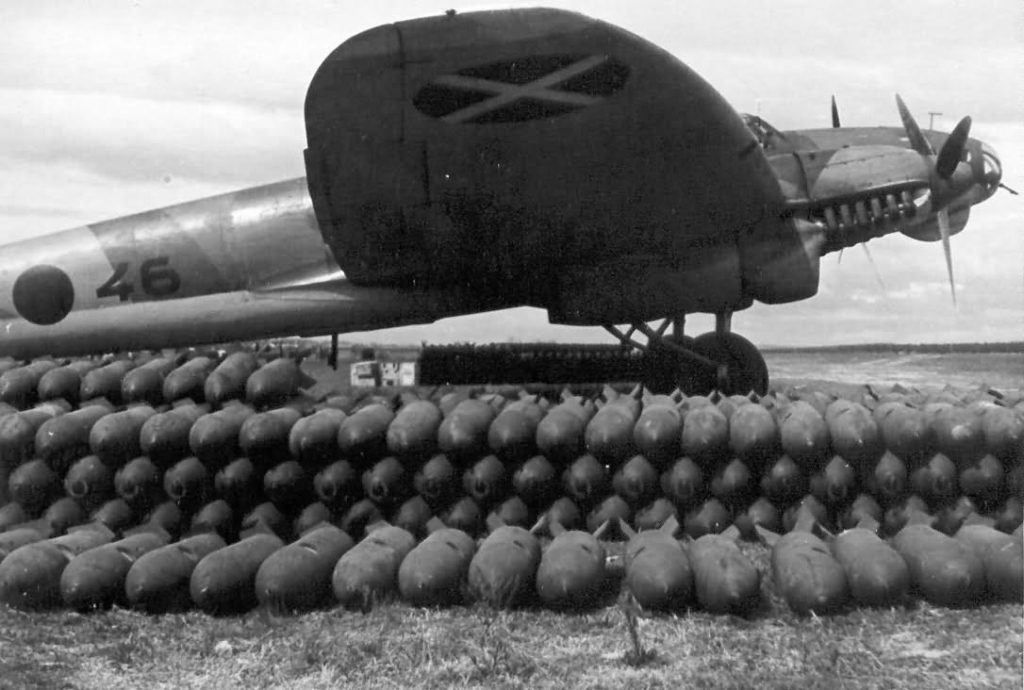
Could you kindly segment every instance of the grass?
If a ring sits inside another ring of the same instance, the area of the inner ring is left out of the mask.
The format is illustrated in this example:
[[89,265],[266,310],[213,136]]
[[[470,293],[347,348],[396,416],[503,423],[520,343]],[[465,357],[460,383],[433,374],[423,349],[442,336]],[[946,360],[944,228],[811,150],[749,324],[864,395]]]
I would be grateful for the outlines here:
[[563,614],[541,610],[495,611],[481,607],[418,609],[397,602],[385,603],[366,614],[335,609],[296,616],[278,616],[263,610],[236,617],[212,617],[199,613],[153,616],[118,609],[86,615],[68,612],[26,613],[0,608],[0,688],[67,688],[105,690],[128,688],[295,688],[566,688],[930,688],[1021,688],[1023,634],[1021,605],[989,605],[960,610],[939,608],[914,600],[899,608],[882,610],[854,609],[829,617],[797,617],[790,612],[773,588],[765,546],[742,545],[764,573],[765,606],[749,619],[717,616],[695,611],[676,616],[644,613],[625,595],[591,612]]

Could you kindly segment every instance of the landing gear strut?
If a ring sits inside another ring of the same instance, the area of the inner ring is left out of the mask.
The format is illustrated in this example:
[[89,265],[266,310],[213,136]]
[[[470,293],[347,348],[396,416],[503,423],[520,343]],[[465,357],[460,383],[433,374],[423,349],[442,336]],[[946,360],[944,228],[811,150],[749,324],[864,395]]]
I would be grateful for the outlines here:
[[[760,395],[767,393],[768,375],[765,359],[749,340],[731,332],[731,312],[716,313],[716,330],[693,338],[684,335],[685,315],[664,319],[656,329],[645,323],[632,324],[627,331],[611,324],[603,326],[624,344],[640,349],[644,352],[644,385],[656,392],[669,392],[677,387],[689,394],[705,394],[715,390],[728,394],[746,394],[752,391]],[[640,341],[636,334],[644,336],[647,342]]]

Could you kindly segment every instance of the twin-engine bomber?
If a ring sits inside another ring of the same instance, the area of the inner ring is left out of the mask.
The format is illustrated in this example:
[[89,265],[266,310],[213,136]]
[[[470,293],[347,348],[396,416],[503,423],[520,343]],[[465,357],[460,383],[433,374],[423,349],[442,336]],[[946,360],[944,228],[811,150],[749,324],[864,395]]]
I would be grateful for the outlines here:
[[[750,342],[731,331],[731,315],[758,302],[777,305],[816,295],[821,256],[894,232],[943,244],[952,286],[949,238],[964,228],[971,208],[1001,187],[1001,162],[989,146],[969,136],[968,116],[950,133],[923,132],[897,96],[902,127],[842,128],[833,102],[833,128],[779,132],[758,117],[740,115],[702,78],[669,53],[621,28],[578,14],[549,8],[446,14],[376,27],[346,40],[323,61],[309,85],[305,103],[307,176],[99,223],[5,246],[0,278],[0,355],[26,358],[186,345],[291,335],[313,335],[426,323],[456,315],[528,305],[545,309],[552,324],[602,325],[625,344],[643,348],[655,363],[652,378],[671,388],[687,370],[689,386],[765,392],[769,380],[764,359]],[[685,316],[696,312],[716,314],[716,329],[695,339],[682,335]]]

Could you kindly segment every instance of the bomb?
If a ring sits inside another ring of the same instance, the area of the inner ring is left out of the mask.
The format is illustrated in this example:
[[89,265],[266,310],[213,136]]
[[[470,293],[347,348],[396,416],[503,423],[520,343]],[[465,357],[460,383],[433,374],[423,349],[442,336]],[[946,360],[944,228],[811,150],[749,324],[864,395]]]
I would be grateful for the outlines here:
[[392,524],[409,532],[419,539],[426,535],[428,522],[434,517],[433,511],[430,506],[420,494],[410,498],[400,505],[391,518]]
[[357,411],[341,422],[338,432],[338,446],[343,456],[362,466],[366,466],[382,458],[387,452],[387,433],[391,423],[395,418],[395,413],[388,407],[382,404],[371,404]]
[[732,514],[717,498],[709,498],[701,504],[692,508],[684,516],[684,529],[689,536],[695,539],[707,534],[714,534],[721,533],[732,524]]
[[681,509],[688,509],[697,505],[703,500],[705,491],[703,472],[700,467],[689,458],[684,457],[676,461],[669,470],[661,475],[660,484],[663,493],[668,497]]
[[626,549],[624,585],[642,608],[657,610],[678,610],[688,605],[693,597],[693,575],[688,558],[674,535],[679,526],[674,518],[669,518],[661,529],[635,532],[624,522],[619,526],[629,539]]
[[197,565],[205,556],[226,546],[224,539],[216,533],[206,533],[193,536],[148,552],[140,556],[131,566],[125,578],[124,589],[127,602],[130,607],[152,613],[161,613],[183,610],[192,605],[189,587],[191,576]]
[[463,488],[466,494],[472,497],[482,506],[486,507],[491,505],[498,500],[508,491],[509,479],[504,463],[495,455],[488,455],[483,458],[467,469],[463,476]]
[[341,557],[355,545],[352,538],[342,530],[328,524],[319,526],[301,537],[296,541],[272,553],[259,567],[255,581],[255,591],[260,604],[284,611],[305,611],[326,605],[332,599],[332,576],[336,565]]
[[288,460],[273,467],[264,474],[263,485],[264,495],[271,501],[286,511],[294,511],[312,499],[313,495],[312,478],[296,460]]
[[115,405],[120,405],[123,401],[121,395],[123,379],[135,366],[133,362],[121,359],[110,363],[106,365],[94,368],[82,375],[79,393],[79,399],[85,401],[97,398],[105,398]]
[[536,590],[544,605],[553,609],[585,609],[595,606],[605,583],[605,551],[597,535],[577,530],[565,530],[558,522],[551,522],[550,528],[554,538],[550,545],[543,551],[536,575]]
[[437,430],[438,450],[457,461],[462,459],[469,460],[481,456],[488,448],[488,436],[490,427],[497,415],[494,407],[479,399],[468,399],[459,403],[449,414],[445,415]]
[[828,426],[820,413],[808,403],[802,400],[793,402],[782,409],[779,416],[780,441],[783,452],[790,457],[805,471],[811,470],[828,455],[830,448],[830,438]]
[[42,541],[48,538],[43,532],[35,527],[19,527],[0,532],[0,565],[9,554],[22,546]]
[[877,498],[881,504],[888,506],[892,505],[906,495],[908,487],[908,472],[906,464],[892,452],[886,451],[873,466],[865,465],[861,475],[861,484],[864,490]]
[[633,442],[638,452],[659,469],[665,469],[672,460],[679,457],[681,450],[681,436],[683,424],[683,418],[676,405],[676,401],[668,396],[653,396],[644,402],[643,409],[639,416],[633,429]]
[[780,444],[778,426],[775,419],[769,411],[760,405],[746,404],[737,408],[729,420],[729,448],[735,456],[752,468],[759,468],[772,459],[778,456]]
[[36,455],[61,475],[77,460],[90,453],[90,433],[94,425],[102,418],[108,414],[108,410],[103,406],[93,405],[46,420],[37,429],[34,442]]
[[538,455],[528,459],[514,471],[512,478],[513,492],[531,506],[538,507],[547,504],[557,496],[560,486],[558,474],[552,464],[543,456]]
[[189,434],[189,447],[192,452],[205,466],[221,467],[240,455],[239,442],[239,434],[242,426],[246,419],[256,413],[251,406],[240,404],[230,404],[216,412],[202,416],[192,424]]
[[403,561],[416,544],[415,536],[400,528],[391,526],[382,526],[373,530],[361,541],[348,551],[338,560],[332,573],[332,589],[336,600],[345,608],[367,610],[386,597],[396,591],[398,570]]
[[852,465],[841,455],[836,455],[831,458],[826,465],[811,476],[809,483],[810,493],[823,503],[830,506],[842,506],[849,502],[856,491],[857,483],[856,473]]
[[202,506],[192,517],[190,529],[190,535],[213,532],[221,536],[225,541],[230,542],[236,540],[238,533],[238,521],[235,511],[232,506],[222,499],[216,499]]
[[10,369],[0,374],[0,401],[21,409],[35,403],[38,399],[38,386],[44,374],[58,366],[55,361],[42,359],[34,361],[27,365]]
[[606,402],[587,423],[584,434],[585,450],[606,464],[617,465],[627,459],[634,451],[633,434],[640,412],[640,402],[632,395],[621,395],[609,387],[605,387],[604,394]]
[[983,564],[988,595],[998,601],[1019,603],[1024,601],[1024,545],[1019,536],[1014,536],[1003,533],[986,524],[971,523],[962,525],[954,536],[956,540],[971,547]]
[[541,557],[541,547],[537,538],[530,532],[519,526],[500,525],[495,522],[495,527],[490,533],[473,556],[469,566],[468,581],[470,596],[475,600],[497,609],[509,609],[528,603],[535,595],[535,580]]
[[464,531],[439,525],[430,535],[408,553],[399,566],[397,578],[400,594],[405,601],[416,606],[444,606],[460,603],[470,564],[476,550],[475,540]]
[[638,531],[658,529],[668,520],[672,518],[678,519],[678,510],[674,504],[669,500],[665,498],[658,498],[646,506],[640,508],[634,515],[634,523]]
[[8,478],[8,493],[11,500],[21,505],[26,512],[34,516],[42,512],[46,506],[60,495],[62,487],[60,478],[44,461],[36,459],[25,463],[15,468]]
[[60,579],[60,592],[65,605],[75,610],[86,610],[94,608],[107,608],[116,603],[124,602],[124,583],[130,568],[143,554],[165,545],[168,540],[168,536],[149,532],[126,537],[118,541],[98,546],[73,557],[64,570]]
[[534,398],[527,398],[507,404],[488,427],[487,441],[490,449],[504,461],[510,463],[522,461],[536,453],[536,434],[538,426],[545,413]]
[[139,443],[142,454],[146,455],[159,467],[166,469],[179,460],[191,454],[189,437],[192,426],[208,411],[207,407],[193,404],[181,404],[168,411],[156,413],[144,422],[139,433]]
[[825,418],[834,452],[852,465],[861,465],[876,461],[885,449],[882,434],[877,423],[869,410],[859,403],[840,399],[830,403],[826,411]]
[[62,600],[60,587],[61,577],[69,561],[79,554],[113,540],[115,533],[98,525],[79,528],[67,535],[24,545],[8,554],[0,564],[0,601],[15,608],[28,609],[50,608],[60,604]]
[[583,506],[589,506],[602,499],[610,489],[610,479],[606,467],[592,455],[587,454],[579,457],[564,471],[562,478],[562,485],[566,494]]
[[618,469],[612,477],[612,487],[614,491],[632,506],[639,506],[647,503],[654,499],[659,489],[659,476],[657,471],[643,455],[635,455]]
[[294,520],[292,524],[294,534],[301,537],[311,530],[323,524],[332,523],[335,517],[330,508],[321,502],[317,501],[305,506]]
[[286,407],[254,414],[246,418],[239,429],[238,444],[241,453],[250,458],[258,465],[275,464],[289,459],[290,431],[303,416],[296,409]]
[[288,446],[291,457],[308,467],[318,469],[337,459],[338,453],[337,437],[340,426],[347,416],[345,412],[332,408],[324,408],[311,415],[297,420],[291,428],[288,439]]
[[246,400],[258,409],[262,409],[283,404],[298,393],[302,387],[310,387],[316,382],[302,371],[299,362],[294,359],[283,357],[267,363],[249,375],[245,385]]
[[180,461],[164,473],[163,484],[165,494],[186,511],[193,510],[203,503],[210,494],[212,489],[212,479],[206,466],[196,457],[189,457]]
[[388,427],[386,439],[389,452],[400,459],[414,461],[426,459],[437,451],[438,431],[443,419],[440,409],[430,401],[416,400],[405,405],[399,410],[394,419]]
[[775,582],[790,608],[795,612],[802,615],[810,613],[820,614],[833,613],[845,604],[849,597],[849,587],[844,569],[833,556],[827,544],[813,532],[819,529],[816,517],[811,510],[801,509],[794,529],[781,537],[762,528],[756,528],[763,540],[772,547],[771,562]]
[[37,385],[38,400],[64,399],[73,404],[79,403],[80,397],[80,391],[82,375],[97,365],[90,361],[79,361],[56,367],[47,371],[41,376]]
[[538,424],[535,438],[537,450],[554,463],[562,464],[580,456],[584,449],[584,437],[587,424],[595,413],[594,402],[563,393],[563,401],[549,411]]
[[204,385],[206,379],[216,366],[216,361],[211,358],[203,356],[196,356],[167,373],[163,382],[163,397],[165,402],[172,403],[180,399],[188,398],[194,401],[198,401],[204,399]]
[[346,507],[355,500],[361,493],[360,478],[348,460],[339,460],[320,470],[315,476],[313,482],[314,491],[319,499],[332,508],[339,508]]
[[981,420],[982,431],[987,452],[1004,462],[1011,463],[1024,462],[1024,412],[1003,407],[992,407],[983,414]]
[[909,569],[912,588],[930,602],[941,606],[961,606],[980,600],[985,590],[985,570],[982,562],[971,547],[930,527],[931,518],[918,510],[910,509],[907,524],[892,538],[892,545],[904,559]]
[[710,493],[726,505],[739,505],[748,502],[754,489],[754,479],[749,467],[737,458],[724,462],[719,462],[713,473],[709,485]]
[[741,552],[734,541],[740,532],[732,526],[721,534],[706,534],[693,541],[686,550],[693,573],[696,599],[702,608],[708,612],[741,615],[749,613],[760,604],[760,572]]
[[121,380],[121,398],[126,404],[137,403],[145,403],[154,407],[163,403],[163,386],[165,377],[177,366],[176,358],[164,357],[158,357],[142,364],[127,372]]
[[446,455],[442,454],[436,454],[416,471],[413,480],[414,490],[423,497],[430,506],[437,508],[447,504],[455,497],[458,483],[455,468]]
[[114,487],[117,494],[136,510],[144,510],[162,498],[162,472],[147,456],[141,456],[134,459],[119,469],[114,478]]
[[256,591],[256,578],[260,567],[271,555],[285,545],[275,534],[257,533],[206,555],[196,566],[191,575],[189,589],[193,603],[199,608],[210,613],[244,612],[255,607],[258,603]]
[[729,429],[729,421],[717,407],[707,404],[690,410],[684,417],[681,444],[683,454],[703,468],[713,467],[716,463],[727,458],[730,438]]
[[386,506],[395,506],[401,503],[408,495],[411,482],[401,462],[392,455],[378,462],[372,467],[364,472],[362,476],[363,489],[366,496],[379,505]]
[[132,458],[141,455],[140,435],[143,424],[157,412],[149,405],[138,405],[119,412],[104,415],[92,425],[89,435],[89,444],[92,453],[100,457],[108,466],[119,467]]
[[889,402],[881,405],[874,410],[873,415],[878,424],[886,449],[892,454],[904,461],[914,463],[930,454],[934,444],[934,433],[926,415],[920,410],[899,402]]
[[252,373],[259,369],[259,363],[252,353],[244,351],[228,354],[210,373],[203,385],[204,400],[218,407],[231,400],[242,400],[246,393],[246,383]]
[[892,606],[899,602],[907,592],[910,581],[910,574],[903,557],[877,535],[878,522],[866,516],[857,525],[838,534],[831,544],[831,552],[846,573],[851,597],[859,606]]
[[279,509],[272,502],[264,502],[256,506],[242,517],[239,530],[239,536],[244,539],[255,534],[266,533],[272,533],[285,539],[290,536],[290,528],[286,519]]
[[969,465],[982,457],[985,453],[985,440],[981,416],[962,407],[950,407],[938,410],[932,419],[932,425],[936,450],[949,458],[959,466]]

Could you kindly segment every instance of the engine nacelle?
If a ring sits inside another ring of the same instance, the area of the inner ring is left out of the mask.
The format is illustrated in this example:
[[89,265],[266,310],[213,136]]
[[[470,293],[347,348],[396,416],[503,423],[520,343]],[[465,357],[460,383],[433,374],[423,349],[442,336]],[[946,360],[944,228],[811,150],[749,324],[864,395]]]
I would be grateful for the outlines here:
[[[635,320],[663,315],[662,302],[674,304],[672,311],[715,311],[748,305],[737,241],[783,205],[779,186],[760,148],[737,114],[714,88],[667,52],[622,29],[569,11],[532,9],[439,16],[377,27],[345,41],[324,61],[311,82],[305,103],[308,183],[321,230],[339,265],[354,283],[380,285],[468,286],[484,294],[492,305],[531,304],[548,308],[553,321],[597,324],[623,315]],[[632,281],[627,291],[618,280],[600,280],[603,275]],[[655,298],[667,286],[667,297]]]

